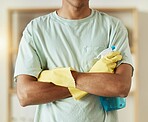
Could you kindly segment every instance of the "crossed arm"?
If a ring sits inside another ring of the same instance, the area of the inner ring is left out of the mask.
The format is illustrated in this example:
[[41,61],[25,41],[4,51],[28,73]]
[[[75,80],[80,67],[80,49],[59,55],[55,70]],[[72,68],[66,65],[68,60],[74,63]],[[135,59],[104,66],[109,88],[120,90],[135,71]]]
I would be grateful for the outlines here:
[[[72,74],[75,80],[76,84],[76,88],[87,92],[93,94],[100,96],[110,96],[114,97],[116,96],[125,97],[128,95],[130,88],[131,85],[132,69],[131,65],[127,64],[121,64],[116,70],[114,74],[110,73],[86,73],[74,72],[73,70]],[[51,102],[61,99],[66,98],[71,96],[70,92],[69,92],[68,88],[59,86],[57,86],[51,83],[41,82],[37,82],[37,79],[34,77],[27,75],[19,75],[17,78],[17,94],[21,105],[23,106],[41,104]]]

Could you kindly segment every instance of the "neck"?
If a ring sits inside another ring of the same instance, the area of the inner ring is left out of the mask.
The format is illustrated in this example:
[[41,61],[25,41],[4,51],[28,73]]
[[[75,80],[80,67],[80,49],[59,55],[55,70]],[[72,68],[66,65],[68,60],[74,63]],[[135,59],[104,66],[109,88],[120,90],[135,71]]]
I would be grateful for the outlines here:
[[67,4],[63,4],[62,8],[60,8],[57,12],[58,15],[66,19],[73,19],[73,20],[77,19],[81,19],[86,17],[90,15],[91,14],[91,10],[88,5],[83,5],[85,6],[81,5],[83,6],[74,6]]

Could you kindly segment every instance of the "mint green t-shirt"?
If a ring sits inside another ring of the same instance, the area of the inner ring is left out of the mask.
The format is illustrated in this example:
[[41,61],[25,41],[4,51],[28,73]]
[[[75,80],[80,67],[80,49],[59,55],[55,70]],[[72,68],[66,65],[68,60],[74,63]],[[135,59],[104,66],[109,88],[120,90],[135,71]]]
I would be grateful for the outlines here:
[[[21,74],[25,74],[33,76],[37,78],[39,74],[42,70],[49,69],[49,70],[58,67],[71,67],[80,72],[88,72],[95,62],[94,61],[95,57],[102,51],[107,48],[113,45],[116,45],[116,50],[120,51],[123,57],[122,61],[119,63],[127,63],[132,65],[131,53],[129,48],[128,35],[127,31],[123,24],[116,18],[110,16],[104,13],[92,9],[91,15],[83,19],[75,20],[70,20],[62,18],[57,15],[56,11],[47,15],[42,16],[35,19],[30,22],[25,29],[19,46],[19,50],[16,62],[15,71],[14,77],[15,77]],[[80,100],[75,101],[72,97],[59,100],[54,102],[50,102],[46,104],[42,104],[37,106],[34,122],[117,122],[117,111],[105,112],[103,109],[98,98],[99,97],[95,95],[89,94]]]

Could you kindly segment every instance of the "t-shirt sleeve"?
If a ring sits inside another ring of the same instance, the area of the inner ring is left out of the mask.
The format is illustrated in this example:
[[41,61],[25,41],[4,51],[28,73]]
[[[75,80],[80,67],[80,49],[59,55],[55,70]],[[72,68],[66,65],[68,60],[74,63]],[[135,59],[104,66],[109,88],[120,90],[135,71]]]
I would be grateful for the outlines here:
[[36,77],[37,78],[42,69],[41,70],[41,65],[37,52],[35,48],[35,46],[32,34],[32,29],[31,24],[32,23],[28,24],[23,33],[23,35],[20,42],[19,47],[18,54],[16,60],[14,75],[14,79],[16,82],[16,77],[19,75],[24,74]]
[[121,21],[117,21],[116,24],[116,26],[112,28],[112,32],[110,36],[110,44],[109,44],[110,46],[115,45],[116,47],[116,49],[114,50],[120,51],[122,56],[123,57],[121,61],[118,62],[118,66],[123,63],[125,63],[130,64],[133,68],[133,64],[132,55],[130,49],[129,42],[128,33],[126,28],[122,23]]

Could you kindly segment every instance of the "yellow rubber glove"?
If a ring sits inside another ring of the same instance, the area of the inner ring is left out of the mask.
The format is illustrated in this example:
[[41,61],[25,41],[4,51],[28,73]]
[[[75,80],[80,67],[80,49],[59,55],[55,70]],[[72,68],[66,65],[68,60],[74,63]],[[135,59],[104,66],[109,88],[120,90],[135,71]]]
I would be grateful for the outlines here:
[[[113,73],[115,68],[116,68],[117,62],[118,61],[122,59],[122,55],[121,57],[120,52],[116,51],[114,52],[112,52],[108,54],[96,62],[90,70],[89,72],[106,72]],[[87,95],[87,92],[79,90],[80,89],[72,88],[68,88],[70,92],[74,99],[79,100],[86,95]]]
[[74,99],[76,100],[80,100],[82,98],[89,93],[86,92],[81,90],[80,90],[76,88],[70,87],[68,87],[69,91]]
[[[58,68],[51,70],[46,70],[42,71],[42,72],[39,77],[38,80],[38,81],[45,82],[51,82],[55,84],[56,85],[67,87],[68,87],[68,88],[74,99],[78,100],[80,99],[88,93],[83,91],[82,91],[76,88],[75,87],[75,82],[71,74],[71,70],[74,70],[69,67],[70,68]],[[106,56],[102,58],[98,61],[95,64],[91,69],[90,72],[113,72],[113,71],[116,66],[116,62],[120,60],[121,60],[122,57],[119,52],[112,52],[110,53]]]
[[75,82],[73,77],[71,73],[71,69],[72,71],[73,69],[69,67],[67,68],[57,68],[50,70],[46,70],[42,71],[38,79],[38,81],[45,82],[51,82],[55,84],[56,85],[67,87],[75,87]]
[[108,54],[96,62],[90,70],[89,72],[106,72],[113,73],[115,68],[116,68],[117,62],[121,60],[122,59],[122,55],[121,57],[120,52],[116,51],[115,51],[113,52],[112,52]]

